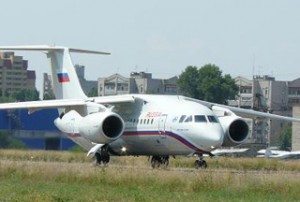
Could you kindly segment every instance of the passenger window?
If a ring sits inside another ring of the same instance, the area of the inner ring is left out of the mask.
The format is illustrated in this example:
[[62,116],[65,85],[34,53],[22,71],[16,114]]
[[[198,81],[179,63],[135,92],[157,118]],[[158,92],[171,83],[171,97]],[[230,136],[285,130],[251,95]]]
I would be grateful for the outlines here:
[[182,123],[186,117],[186,115],[182,115],[179,120],[179,123]]
[[192,122],[192,116],[191,115],[187,117],[184,122],[187,123],[188,122]]
[[207,121],[204,115],[196,115],[194,116],[195,120],[196,123],[203,122],[207,122]]
[[210,122],[214,123],[218,123],[218,121],[217,117],[211,115],[207,116],[207,117],[209,121]]
[[142,124],[143,120],[144,119],[140,119],[140,124]]
[[150,120],[148,118],[147,120],[147,124],[149,124]]
[[154,119],[151,119],[151,124],[153,124]]

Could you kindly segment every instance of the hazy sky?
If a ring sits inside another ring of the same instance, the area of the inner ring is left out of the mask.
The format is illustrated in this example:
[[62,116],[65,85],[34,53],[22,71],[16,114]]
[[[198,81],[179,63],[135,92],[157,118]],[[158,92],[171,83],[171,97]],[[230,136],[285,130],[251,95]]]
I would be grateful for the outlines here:
[[[160,78],[167,78],[179,74],[189,65],[201,66],[208,63],[216,64],[225,73],[234,76],[243,76],[251,78],[252,74],[265,74],[275,76],[277,80],[292,80],[300,77],[300,1],[296,0],[191,0],[184,1],[164,0],[139,1],[135,0],[120,1],[112,0],[56,0],[46,1],[36,0],[16,1],[0,0],[0,9],[1,29],[0,45],[35,45],[40,44],[69,46],[75,48],[91,49],[111,52],[112,56],[105,56],[72,54],[73,62],[86,65],[86,79],[95,79],[117,73],[127,76],[133,71],[145,71],[153,73],[153,77]],[[18,55],[23,55],[29,62],[30,69],[36,70],[38,79],[37,86],[41,88],[42,72],[50,72],[46,58],[42,53],[17,52]]]

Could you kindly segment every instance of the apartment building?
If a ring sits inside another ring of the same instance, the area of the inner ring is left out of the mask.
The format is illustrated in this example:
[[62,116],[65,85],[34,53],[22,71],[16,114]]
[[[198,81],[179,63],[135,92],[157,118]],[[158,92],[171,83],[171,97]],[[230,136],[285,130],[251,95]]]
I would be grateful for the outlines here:
[[93,89],[97,90],[97,81],[89,80],[88,81],[85,77],[85,66],[77,64],[74,66],[80,83],[82,88],[82,89],[87,96]]
[[132,72],[129,78],[123,76],[119,74],[114,74],[108,77],[104,78],[98,78],[98,96],[115,95],[119,95],[132,93],[143,94],[165,94],[174,95],[178,94],[177,81],[178,78],[175,76],[171,78],[167,79],[158,79],[152,78],[152,73],[138,72]]
[[[292,81],[277,81],[274,77],[263,75],[265,76],[254,76],[252,80],[246,78],[240,77],[235,78],[236,83],[239,87],[239,94],[235,100],[231,100],[228,102],[230,106],[252,109],[260,111],[272,113],[285,116],[292,116],[292,109],[294,104],[300,103],[300,78]],[[250,135],[249,142],[254,143],[261,143],[274,145],[278,144],[278,138],[281,131],[285,122],[277,120],[273,120],[257,118],[251,121],[249,125],[252,130]]]
[[36,88],[35,89],[36,76],[35,71],[29,70],[28,69],[28,61],[24,60],[22,56],[17,56],[12,52],[1,52],[0,55],[0,87],[1,93],[5,94],[10,95],[20,90],[25,89],[35,90]]

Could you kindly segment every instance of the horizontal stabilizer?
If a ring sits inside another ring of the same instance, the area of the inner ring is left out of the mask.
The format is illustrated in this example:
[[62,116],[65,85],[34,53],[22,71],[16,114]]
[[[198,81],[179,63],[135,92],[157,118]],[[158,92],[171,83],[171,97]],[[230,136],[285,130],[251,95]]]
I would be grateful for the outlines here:
[[84,53],[97,54],[110,55],[110,53],[106,52],[97,51],[81,49],[71,48],[69,48],[61,46],[57,46],[39,45],[26,45],[22,46],[0,46],[0,50],[11,50],[28,51],[58,51],[68,49],[70,53],[71,52],[80,53]]

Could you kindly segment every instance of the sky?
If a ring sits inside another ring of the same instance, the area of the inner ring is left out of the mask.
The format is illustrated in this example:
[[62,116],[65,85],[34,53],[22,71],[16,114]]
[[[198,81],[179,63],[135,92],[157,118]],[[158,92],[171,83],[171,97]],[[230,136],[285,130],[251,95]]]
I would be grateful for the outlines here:
[[[154,78],[168,78],[181,74],[188,65],[193,65],[200,67],[208,63],[217,65],[224,74],[229,74],[233,77],[240,76],[251,78],[253,74],[274,76],[278,80],[293,80],[300,77],[300,1],[296,0],[192,0],[185,1],[173,0],[154,0],[148,1],[130,0],[124,1],[118,0],[59,0],[43,1],[37,0],[15,1],[0,0],[0,14],[1,24],[0,45],[53,45],[66,46],[74,48],[89,49],[110,52],[110,56],[78,54],[71,54],[74,64],[81,64],[86,66],[86,79],[95,80],[99,77],[106,77],[116,73],[128,77],[131,71],[143,71],[152,73]],[[47,59],[42,53],[24,52],[16,52],[29,62],[29,69],[36,70],[38,91],[42,89],[42,72],[50,72]]]

